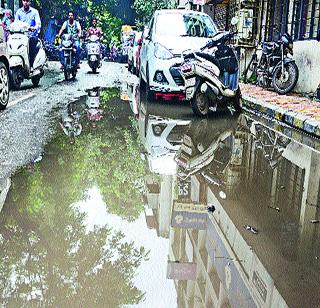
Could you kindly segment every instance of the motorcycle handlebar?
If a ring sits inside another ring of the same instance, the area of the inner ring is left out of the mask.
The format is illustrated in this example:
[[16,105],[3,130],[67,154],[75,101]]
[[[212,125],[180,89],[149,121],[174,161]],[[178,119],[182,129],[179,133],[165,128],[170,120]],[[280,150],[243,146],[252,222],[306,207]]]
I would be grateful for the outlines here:
[[[220,40],[214,41],[215,40],[210,40],[206,45],[200,48],[201,52],[202,51],[207,48],[211,48],[216,46],[222,43],[221,42]],[[223,41],[229,40],[238,33],[236,31],[232,32],[230,31],[226,33],[223,38]]]

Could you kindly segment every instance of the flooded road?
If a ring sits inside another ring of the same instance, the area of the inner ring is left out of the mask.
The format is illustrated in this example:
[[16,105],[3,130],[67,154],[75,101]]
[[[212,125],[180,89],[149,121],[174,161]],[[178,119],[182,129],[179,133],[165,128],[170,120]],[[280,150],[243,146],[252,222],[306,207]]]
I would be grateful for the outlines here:
[[318,140],[248,114],[232,115],[226,112],[203,119],[196,119],[187,105],[173,102],[143,102],[137,88],[130,86],[128,90],[94,88],[87,91],[88,95],[79,101],[74,101],[59,115],[54,136],[38,158],[23,167],[10,178],[2,179],[0,199],[4,201],[0,219],[0,307],[48,307],[119,307],[123,306],[152,307],[320,307],[320,225],[319,221],[320,145]]

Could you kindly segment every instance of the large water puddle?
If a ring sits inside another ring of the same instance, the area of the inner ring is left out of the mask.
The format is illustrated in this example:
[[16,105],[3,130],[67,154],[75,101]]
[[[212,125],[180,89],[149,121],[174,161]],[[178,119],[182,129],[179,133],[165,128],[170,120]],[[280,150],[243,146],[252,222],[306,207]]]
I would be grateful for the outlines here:
[[320,300],[319,188],[320,174],[319,141],[291,130],[256,118],[248,114],[232,115],[225,113],[211,116],[207,119],[197,119],[192,116],[190,108],[182,103],[154,102],[149,103],[141,101],[138,89],[129,86],[129,92],[122,93],[117,89],[90,89],[87,97],[69,104],[56,127],[57,132],[42,154],[2,184],[1,198],[5,201],[0,217],[0,303],[5,307],[35,306],[76,307],[117,307],[122,306],[161,307],[318,307]]

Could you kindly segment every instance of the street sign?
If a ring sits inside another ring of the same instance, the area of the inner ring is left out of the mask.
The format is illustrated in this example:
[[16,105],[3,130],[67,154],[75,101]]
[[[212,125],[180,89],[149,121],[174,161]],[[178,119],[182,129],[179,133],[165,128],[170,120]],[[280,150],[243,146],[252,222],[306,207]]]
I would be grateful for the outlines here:
[[207,213],[208,211],[208,206],[204,204],[197,203],[191,202],[184,202],[178,201],[180,202],[175,201],[173,207],[174,211],[183,211],[197,213]]
[[207,220],[208,212],[207,205],[188,202],[175,201],[173,205],[171,224],[172,227],[184,228],[201,230],[205,230],[207,226]]
[[196,280],[196,263],[188,262],[177,262],[168,260],[167,269],[167,277],[168,279],[181,280]]

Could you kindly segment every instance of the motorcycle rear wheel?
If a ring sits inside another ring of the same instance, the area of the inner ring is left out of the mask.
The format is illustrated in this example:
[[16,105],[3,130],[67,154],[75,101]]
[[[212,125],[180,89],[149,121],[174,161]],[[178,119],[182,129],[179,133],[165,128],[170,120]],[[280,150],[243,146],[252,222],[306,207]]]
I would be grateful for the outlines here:
[[200,87],[199,87],[196,92],[194,96],[191,101],[191,106],[193,111],[197,116],[204,117],[208,115],[209,111],[210,104],[211,100],[210,100],[209,96],[204,93],[201,92]]
[[272,85],[275,90],[277,93],[282,95],[287,93],[291,91],[295,87],[298,80],[299,74],[298,68],[295,62],[290,62],[284,65],[284,74],[282,74],[282,70],[281,65],[277,67],[276,68],[273,73],[272,80]]

